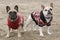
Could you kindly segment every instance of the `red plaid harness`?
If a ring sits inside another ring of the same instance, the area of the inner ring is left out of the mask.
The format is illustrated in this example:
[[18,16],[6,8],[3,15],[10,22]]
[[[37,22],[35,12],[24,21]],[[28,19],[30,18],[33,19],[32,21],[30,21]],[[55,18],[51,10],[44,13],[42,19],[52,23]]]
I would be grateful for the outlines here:
[[24,23],[24,19],[21,13],[17,13],[18,18],[15,22],[11,22],[11,21],[8,16],[7,23],[8,27],[9,27],[13,29],[18,29],[19,25]]
[[34,11],[32,14],[34,19],[36,20],[38,25],[43,24],[41,25],[45,25],[45,23],[41,20],[40,15],[40,11]]

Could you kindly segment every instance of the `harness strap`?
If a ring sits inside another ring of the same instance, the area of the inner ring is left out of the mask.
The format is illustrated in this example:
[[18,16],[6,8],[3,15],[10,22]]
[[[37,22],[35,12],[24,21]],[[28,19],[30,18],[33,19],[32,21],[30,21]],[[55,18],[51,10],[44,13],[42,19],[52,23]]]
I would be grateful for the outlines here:
[[43,13],[43,11],[40,12],[40,17],[43,22],[46,23],[47,23],[47,22]]

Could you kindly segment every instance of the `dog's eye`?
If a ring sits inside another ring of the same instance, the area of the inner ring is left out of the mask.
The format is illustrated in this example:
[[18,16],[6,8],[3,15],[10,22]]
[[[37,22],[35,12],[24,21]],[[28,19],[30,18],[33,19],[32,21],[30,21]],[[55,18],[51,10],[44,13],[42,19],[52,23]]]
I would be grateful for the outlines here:
[[47,9],[44,10],[47,11]]
[[52,11],[51,7],[50,10]]
[[12,12],[15,14],[17,14],[17,12]]
[[13,14],[11,13],[13,12],[9,12],[9,15]]

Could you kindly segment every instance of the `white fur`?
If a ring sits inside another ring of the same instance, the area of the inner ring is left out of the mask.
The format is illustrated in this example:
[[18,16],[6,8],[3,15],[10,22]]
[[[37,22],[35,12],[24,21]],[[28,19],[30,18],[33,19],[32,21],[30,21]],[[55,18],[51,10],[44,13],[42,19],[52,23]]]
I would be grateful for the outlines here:
[[9,33],[10,30],[9,27],[7,33],[6,37],[9,37],[10,33],[9,35],[10,31]]
[[43,32],[42,27],[39,27],[40,36],[44,36]]
[[50,31],[50,27],[47,27],[47,32],[48,34],[52,34]]
[[24,31],[27,31],[27,28],[26,27],[30,24],[32,20],[32,19],[30,14],[27,20],[24,24],[25,24],[24,27]]
[[[48,11],[45,11],[45,9],[49,10],[51,8],[52,10],[52,7],[45,7],[43,11],[44,16],[46,17],[50,17],[50,19],[46,19],[48,23],[50,21],[51,17],[51,15],[47,15]],[[51,13],[53,12],[51,11],[50,11]]]
[[36,27],[35,29],[36,25],[34,22],[33,27],[33,31],[36,31]]

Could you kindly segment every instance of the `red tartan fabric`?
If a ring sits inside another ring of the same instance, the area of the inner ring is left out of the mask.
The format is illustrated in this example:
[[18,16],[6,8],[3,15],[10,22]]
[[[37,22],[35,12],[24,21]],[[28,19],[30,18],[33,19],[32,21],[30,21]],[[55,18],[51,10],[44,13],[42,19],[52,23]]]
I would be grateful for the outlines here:
[[38,25],[40,24],[44,25],[44,23],[41,19],[40,16],[40,12],[38,11],[34,11],[33,14],[34,19],[37,21]]
[[18,29],[19,25],[24,23],[24,19],[21,13],[17,13],[18,18],[15,22],[11,22],[11,21],[8,16],[7,23],[8,27],[9,27],[13,29]]

